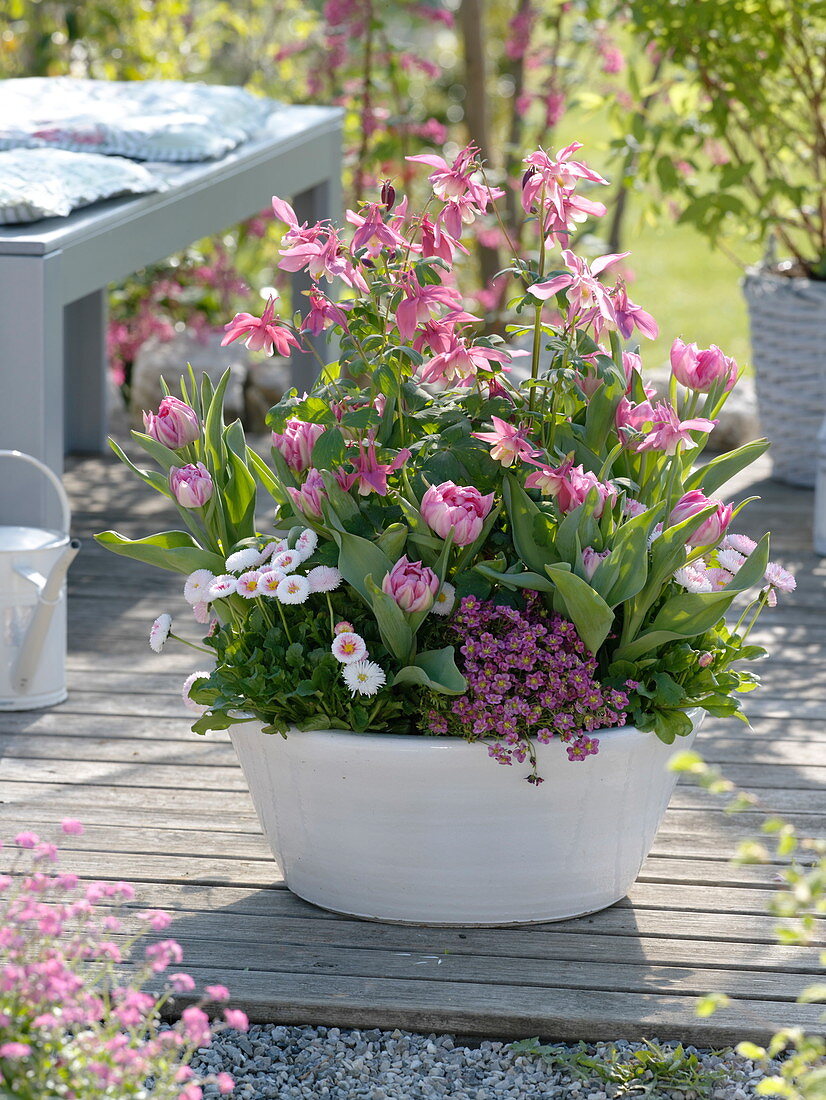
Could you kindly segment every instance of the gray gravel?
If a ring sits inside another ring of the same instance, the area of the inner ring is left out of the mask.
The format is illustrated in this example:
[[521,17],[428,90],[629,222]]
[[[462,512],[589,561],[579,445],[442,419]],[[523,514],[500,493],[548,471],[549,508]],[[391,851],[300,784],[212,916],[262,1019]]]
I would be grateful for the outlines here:
[[[564,1066],[554,1066],[548,1059],[510,1052],[507,1042],[483,1041],[473,1046],[460,1045],[449,1035],[421,1035],[404,1032],[253,1024],[247,1034],[228,1029],[216,1037],[212,1046],[197,1052],[191,1067],[201,1075],[226,1070],[236,1078],[235,1100],[438,1100],[443,1096],[456,1100],[552,1100],[609,1100],[618,1095],[616,1088],[597,1077],[583,1080]],[[697,1054],[705,1071],[722,1071],[724,1076],[702,1092],[669,1090],[648,1093],[672,1100],[751,1100],[764,1071],[731,1051],[717,1053],[688,1046],[685,1051]],[[588,1046],[590,1054],[605,1054],[609,1046],[627,1055],[645,1044],[621,1042]],[[219,1096],[213,1085],[205,1087],[205,1100]]]

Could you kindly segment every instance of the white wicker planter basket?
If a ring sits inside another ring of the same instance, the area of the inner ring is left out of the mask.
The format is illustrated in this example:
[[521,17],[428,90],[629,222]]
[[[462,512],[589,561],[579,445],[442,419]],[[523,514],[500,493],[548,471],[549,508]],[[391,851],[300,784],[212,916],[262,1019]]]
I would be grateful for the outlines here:
[[755,268],[748,271],[742,284],[749,311],[758,407],[763,431],[772,443],[770,452],[775,477],[788,483],[810,487],[814,485],[817,459],[817,436],[826,414],[826,282],[780,276]]

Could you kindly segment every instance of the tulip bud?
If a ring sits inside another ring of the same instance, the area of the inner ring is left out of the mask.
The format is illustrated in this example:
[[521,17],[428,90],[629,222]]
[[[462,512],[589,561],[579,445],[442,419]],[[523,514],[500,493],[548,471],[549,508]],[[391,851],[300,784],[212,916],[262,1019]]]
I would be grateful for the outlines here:
[[493,504],[494,494],[482,495],[477,488],[470,486],[458,486],[447,480],[437,486],[431,486],[424,494],[421,504],[421,513],[424,520],[433,531],[445,540],[452,531],[454,546],[466,546],[474,542],[481,532],[485,518],[489,513]]
[[200,462],[196,464],[188,464],[182,467],[172,467],[169,474],[169,483],[176,501],[183,507],[190,508],[203,507],[213,494],[213,484],[210,474],[204,465]]
[[306,422],[299,420],[290,420],[285,425],[283,433],[272,432],[272,446],[280,452],[288,466],[295,472],[301,472],[310,467],[313,447],[320,435],[326,430],[322,424]]
[[668,526],[673,526],[699,513],[712,504],[716,504],[716,509],[697,529],[687,540],[687,544],[693,546],[714,546],[721,541],[733,517],[733,507],[718,500],[706,498],[700,490],[692,490],[684,495],[676,504],[668,519]]
[[175,397],[167,396],[161,401],[157,414],[143,412],[143,420],[146,433],[156,441],[171,449],[176,450],[188,445],[198,439],[200,434],[200,423],[197,414],[189,405]]
[[382,591],[393,598],[402,610],[411,613],[430,610],[440,586],[439,577],[429,568],[418,562],[409,562],[405,554],[394,566],[390,573],[385,576],[382,585]]

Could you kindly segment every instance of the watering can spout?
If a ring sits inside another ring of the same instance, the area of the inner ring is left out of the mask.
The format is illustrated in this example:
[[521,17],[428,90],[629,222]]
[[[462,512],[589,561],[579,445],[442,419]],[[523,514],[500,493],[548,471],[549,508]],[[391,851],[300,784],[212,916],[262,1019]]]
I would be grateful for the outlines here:
[[38,588],[38,602],[18,655],[12,674],[13,690],[24,695],[29,691],[39,663],[44,644],[55,609],[61,598],[61,592],[67,571],[82,545],[78,539],[70,539],[61,557],[55,561],[47,577],[23,566],[17,571]]

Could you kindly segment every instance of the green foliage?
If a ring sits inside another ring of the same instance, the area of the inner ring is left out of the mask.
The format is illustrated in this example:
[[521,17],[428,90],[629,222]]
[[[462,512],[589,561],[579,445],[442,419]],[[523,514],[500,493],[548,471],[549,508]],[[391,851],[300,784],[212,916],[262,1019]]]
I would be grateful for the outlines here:
[[629,1051],[621,1050],[610,1044],[588,1045],[582,1042],[573,1047],[562,1044],[542,1044],[537,1037],[510,1044],[508,1049],[513,1054],[540,1058],[582,1081],[598,1081],[613,1088],[611,1095],[618,1097],[631,1096],[659,1097],[668,1092],[686,1092],[697,1095],[707,1095],[715,1084],[725,1078],[723,1069],[707,1070],[694,1052],[687,1052],[681,1043],[675,1046],[646,1041],[642,1048]]

